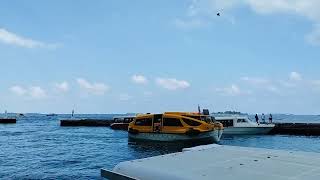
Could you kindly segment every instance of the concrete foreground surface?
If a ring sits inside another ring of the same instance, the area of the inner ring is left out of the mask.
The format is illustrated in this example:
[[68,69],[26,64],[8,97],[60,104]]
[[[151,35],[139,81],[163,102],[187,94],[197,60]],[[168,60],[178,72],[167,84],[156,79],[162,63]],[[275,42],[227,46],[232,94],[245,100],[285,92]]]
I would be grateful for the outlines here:
[[175,179],[179,180],[184,179],[196,179],[239,180],[320,180],[320,153],[302,152],[295,151],[277,150],[233,146],[229,146],[213,144],[183,149],[183,152],[176,153],[124,162],[119,163],[112,171],[101,169],[101,176],[110,179],[134,179],[149,180]]

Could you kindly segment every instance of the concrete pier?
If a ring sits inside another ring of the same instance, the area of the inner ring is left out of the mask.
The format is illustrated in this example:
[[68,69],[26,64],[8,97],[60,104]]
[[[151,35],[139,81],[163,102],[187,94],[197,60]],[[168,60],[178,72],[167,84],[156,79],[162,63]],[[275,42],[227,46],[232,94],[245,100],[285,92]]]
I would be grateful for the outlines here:
[[320,135],[320,123],[276,123],[274,128],[271,130],[270,134],[281,134],[298,135]]
[[5,124],[12,123],[16,123],[16,119],[14,118],[0,118],[0,124]]
[[113,121],[109,119],[66,119],[64,120],[60,120],[60,126],[110,126],[110,125]]
[[244,179],[275,180],[318,180],[320,176],[320,153],[302,152],[294,151],[276,150],[260,148],[254,148],[233,146],[229,146],[212,144],[208,145],[185,149],[181,152],[130,161],[122,162],[117,165],[111,170],[101,169],[101,176],[110,179],[129,179],[150,180],[175,179],[179,180],[186,179],[205,179],[210,180],[214,179],[221,180],[240,180]]

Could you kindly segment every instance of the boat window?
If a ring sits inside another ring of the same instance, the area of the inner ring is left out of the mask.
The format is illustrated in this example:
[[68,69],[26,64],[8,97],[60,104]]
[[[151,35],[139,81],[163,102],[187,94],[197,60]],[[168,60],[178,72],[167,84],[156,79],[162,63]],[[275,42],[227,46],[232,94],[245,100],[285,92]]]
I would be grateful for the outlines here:
[[223,127],[226,127],[233,126],[233,120],[229,120],[228,119],[224,120],[215,120],[223,124]]
[[201,117],[199,116],[188,116],[191,118],[198,119],[196,120],[201,120]]
[[135,119],[133,118],[124,118],[123,122],[125,123],[129,123],[133,121]]
[[174,118],[164,118],[163,121],[163,126],[176,126],[183,127],[182,123],[181,123],[180,119]]
[[136,119],[135,125],[140,126],[152,126],[152,118],[138,118],[140,119]]
[[207,116],[193,115],[184,115],[185,117],[189,117],[195,119],[209,123],[213,122],[212,121],[211,117]]
[[163,114],[155,114],[153,120],[154,122],[152,123],[161,123],[162,115]]
[[237,123],[243,123],[247,121],[244,119],[239,119],[238,118]]
[[212,122],[212,120],[210,116],[201,116],[201,120],[205,122],[210,123]]
[[114,118],[114,122],[118,123],[123,121],[123,119],[121,118]]
[[196,121],[184,118],[183,117],[183,121],[190,126],[200,126],[201,124],[201,123]]

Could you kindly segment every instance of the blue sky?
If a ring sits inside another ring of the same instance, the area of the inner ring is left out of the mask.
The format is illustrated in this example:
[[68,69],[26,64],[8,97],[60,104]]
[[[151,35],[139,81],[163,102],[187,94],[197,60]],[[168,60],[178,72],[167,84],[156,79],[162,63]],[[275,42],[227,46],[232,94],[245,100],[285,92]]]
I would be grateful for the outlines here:
[[[5,0],[0,2],[0,59],[2,75],[0,79],[0,111],[25,112],[43,112],[70,113],[72,108],[78,113],[114,113],[137,112],[196,111],[198,104],[213,111],[233,110],[254,113],[269,113],[320,114],[320,52],[320,2],[316,0],[201,0],[129,1],[124,0],[94,1],[47,1],[33,0],[29,1]],[[222,16],[215,16],[218,11]]]

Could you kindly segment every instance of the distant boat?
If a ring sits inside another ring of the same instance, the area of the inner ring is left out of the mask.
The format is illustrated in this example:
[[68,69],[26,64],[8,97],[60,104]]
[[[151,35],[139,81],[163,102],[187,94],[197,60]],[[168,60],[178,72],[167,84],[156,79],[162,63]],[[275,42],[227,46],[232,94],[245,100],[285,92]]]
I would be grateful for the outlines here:
[[58,116],[56,114],[52,113],[50,114],[45,115],[47,116]]
[[18,116],[23,116],[21,117],[26,116],[24,114],[20,113],[19,112]]

